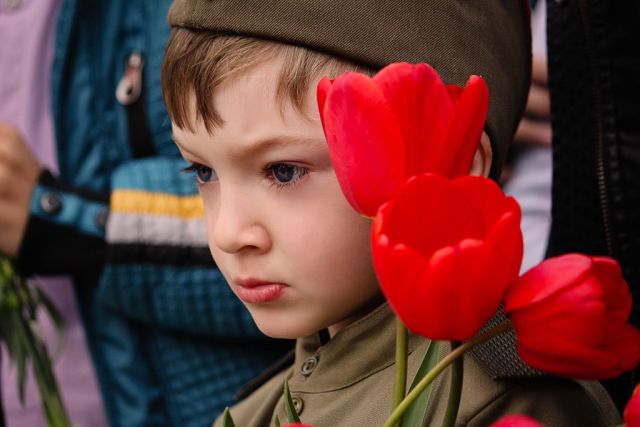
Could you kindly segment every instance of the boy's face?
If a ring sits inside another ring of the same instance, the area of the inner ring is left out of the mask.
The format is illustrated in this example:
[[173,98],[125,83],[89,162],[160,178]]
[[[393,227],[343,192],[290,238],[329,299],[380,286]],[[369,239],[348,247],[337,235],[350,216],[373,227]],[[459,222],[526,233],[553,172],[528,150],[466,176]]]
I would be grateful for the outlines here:
[[273,61],[223,83],[217,90],[213,103],[224,121],[211,136],[199,120],[195,133],[173,126],[176,141],[185,159],[197,165],[195,170],[205,207],[209,244],[213,257],[236,295],[245,303],[260,329],[269,336],[287,338],[307,336],[327,326],[334,333],[381,298],[370,255],[370,221],[358,215],[346,202],[335,176],[319,118],[315,95],[315,81],[305,100],[309,118],[287,103],[281,106],[275,95],[279,64]]

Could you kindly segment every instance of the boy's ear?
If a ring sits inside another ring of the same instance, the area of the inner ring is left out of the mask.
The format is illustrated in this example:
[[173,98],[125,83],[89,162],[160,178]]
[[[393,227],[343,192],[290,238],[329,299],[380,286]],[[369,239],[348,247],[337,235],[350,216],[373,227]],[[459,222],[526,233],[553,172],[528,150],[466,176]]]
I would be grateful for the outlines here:
[[490,140],[486,132],[482,132],[481,139],[475,154],[469,171],[469,175],[476,176],[489,176],[492,162],[492,152]]

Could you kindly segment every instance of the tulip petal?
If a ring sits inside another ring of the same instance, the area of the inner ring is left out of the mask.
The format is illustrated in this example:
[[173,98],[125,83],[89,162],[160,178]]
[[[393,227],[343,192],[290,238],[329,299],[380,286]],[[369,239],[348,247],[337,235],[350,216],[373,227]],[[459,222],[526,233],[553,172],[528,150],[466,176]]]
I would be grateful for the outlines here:
[[451,84],[446,86],[449,93],[451,99],[454,103],[455,104],[459,99],[464,91],[464,88],[461,87],[456,85]]
[[[384,225],[392,207],[388,202],[380,208],[373,223],[371,236],[372,244],[372,254],[375,270],[382,289],[393,308],[402,310],[404,307],[397,307],[397,302],[410,292],[410,288],[416,283],[421,271],[426,264],[423,256],[404,244],[391,243],[390,237],[384,234]],[[407,267],[401,269],[395,268],[400,265]]]
[[404,180],[404,145],[402,133],[394,115],[377,85],[367,76],[356,73],[347,73],[334,81],[328,95],[323,99],[327,84],[323,82],[319,102],[324,104],[322,118],[334,168],[345,197],[357,211],[367,216],[373,217],[380,205],[390,198]]
[[592,261],[589,257],[577,254],[569,254],[545,260],[527,272],[509,289],[504,309],[507,314],[522,307],[526,307],[543,300],[555,292],[559,292],[586,277],[591,270]]
[[489,427],[543,427],[543,425],[539,423],[532,418],[522,415],[508,415],[494,423]]
[[520,226],[520,212],[516,202],[517,210],[510,209],[498,220],[485,239],[487,246],[493,248],[495,254],[494,257],[502,260],[494,272],[496,281],[505,283],[509,285],[517,281],[523,256],[523,238]]
[[536,369],[553,374],[578,379],[598,379],[611,378],[619,375],[623,372],[619,367],[617,358],[609,352],[587,346],[581,346],[569,340],[559,338],[550,333],[547,337],[528,340],[521,340],[518,335],[517,351],[521,358],[530,366]]
[[447,145],[447,134],[454,112],[450,94],[446,86],[433,68],[424,63],[413,65],[406,63],[394,63],[382,69],[374,78],[383,93],[401,128],[406,146],[405,154],[407,167],[406,172],[408,177],[427,172],[431,172],[447,174],[439,162],[440,154],[434,158],[434,153],[441,153],[451,150]]
[[471,76],[456,103],[454,116],[447,134],[447,156],[443,156],[441,160],[448,176],[453,177],[468,174],[476,150],[485,124],[488,108],[489,95],[487,85],[480,76]]
[[628,371],[636,368],[640,363],[640,331],[634,327],[626,323],[621,330],[614,334],[608,335],[604,346],[619,355],[621,371]]
[[[385,247],[381,245],[376,245],[377,250],[374,253],[374,266],[382,289],[387,299],[394,308],[399,312],[404,312],[403,303],[407,295],[412,295],[412,289],[415,285],[420,274],[425,265],[424,258],[417,253],[406,246],[398,245],[391,247]],[[385,268],[391,265],[403,265],[407,267],[401,271]],[[376,262],[375,260],[384,260],[384,262]]]
[[475,176],[462,176],[452,181],[453,185],[466,195],[473,207],[474,211],[483,215],[483,220],[485,224],[493,224],[499,220],[506,211],[510,211],[517,215],[519,222],[521,213],[520,208],[518,204],[513,197],[506,196],[497,183],[489,179]]
[[333,84],[333,80],[327,77],[323,77],[319,82],[317,88],[317,98],[318,108],[323,129],[325,129],[325,124],[324,115],[326,100]]
[[394,302],[400,316],[410,330],[433,340],[464,340],[473,336],[495,313],[500,303],[504,288],[492,284],[492,268],[497,263],[491,263],[492,253],[483,246],[481,241],[465,240],[456,247],[445,247],[434,254],[427,266],[423,268],[421,276],[414,282],[411,293],[399,293],[394,296],[400,302]]
[[518,310],[510,315],[511,320],[516,330],[522,337],[533,338],[547,336],[551,333],[559,337],[567,338],[583,345],[598,346],[606,339],[606,308],[602,301],[594,298],[578,303],[574,300],[566,301],[557,298],[548,300],[543,304],[534,304],[528,307]]
[[523,253],[523,240],[520,227],[521,211],[517,201],[511,197],[506,196],[500,187],[492,180],[469,176],[462,176],[452,181],[457,188],[464,193],[470,204],[474,213],[483,215],[483,223],[489,228],[484,230],[485,239],[491,247],[501,255],[503,262],[499,269],[495,271],[495,280],[501,283],[505,282],[511,283],[518,279]]
[[627,404],[624,411],[624,421],[627,427],[640,427],[640,384],[638,384],[635,389],[630,400]]
[[623,278],[620,266],[615,260],[605,257],[593,257],[593,265],[594,271],[599,281],[604,288],[604,292],[607,297],[607,305],[609,308],[609,316],[620,320],[621,324],[626,323],[632,310],[632,300],[630,290],[628,285]]
[[493,281],[493,270],[498,263],[494,262],[495,258],[492,252],[486,248],[481,241],[465,240],[456,246],[444,248],[434,254],[418,285],[420,290],[419,299],[427,303],[425,316],[431,319],[414,326],[411,330],[434,340],[456,340],[461,341],[471,338],[497,311],[506,285]]
[[401,188],[396,195],[393,206],[388,215],[385,229],[387,234],[393,235],[394,239],[414,248],[427,256],[442,247],[456,244],[466,238],[481,238],[485,227],[482,222],[482,218],[475,215],[473,207],[469,206],[469,200],[447,179],[439,175],[425,174],[410,179]]

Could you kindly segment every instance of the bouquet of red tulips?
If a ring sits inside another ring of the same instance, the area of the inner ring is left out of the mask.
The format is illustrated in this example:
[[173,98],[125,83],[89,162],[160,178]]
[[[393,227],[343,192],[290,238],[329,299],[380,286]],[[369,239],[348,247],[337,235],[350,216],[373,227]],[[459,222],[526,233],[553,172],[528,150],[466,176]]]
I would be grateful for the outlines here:
[[[393,411],[384,427],[421,424],[428,387],[443,370],[451,366],[454,371],[444,425],[453,426],[457,416],[462,380],[460,371],[463,354],[475,346],[511,329],[515,331],[518,356],[530,367],[556,375],[580,379],[600,379],[616,377],[640,364],[640,331],[627,322],[632,306],[630,291],[617,262],[610,258],[571,254],[545,260],[520,277],[523,248],[518,202],[505,195],[495,182],[485,177],[467,176],[485,124],[488,106],[488,89],[482,77],[472,76],[464,88],[444,84],[434,69],[425,64],[394,63],[371,78],[360,73],[346,73],[334,80],[324,79],[318,85],[318,105],[334,168],[344,195],[355,210],[372,220],[371,241],[374,265],[382,290],[398,318],[397,375]],[[430,349],[406,397],[406,328],[435,342],[451,340],[453,351],[438,362]],[[624,415],[628,426],[640,427],[640,398],[637,392]],[[509,416],[499,422],[499,426],[534,426],[538,423],[524,416]],[[508,320],[492,329],[480,331],[502,306]],[[291,406],[289,422],[300,422]],[[285,404],[289,394],[285,383]]]

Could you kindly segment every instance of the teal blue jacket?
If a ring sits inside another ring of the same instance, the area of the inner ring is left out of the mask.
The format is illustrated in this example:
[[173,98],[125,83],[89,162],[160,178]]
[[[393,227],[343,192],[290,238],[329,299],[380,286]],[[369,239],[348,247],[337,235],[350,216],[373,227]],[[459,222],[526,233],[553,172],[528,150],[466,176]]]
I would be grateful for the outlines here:
[[[193,195],[197,193],[193,177],[180,172],[185,165],[171,139],[170,125],[160,91],[160,70],[165,44],[170,30],[165,20],[170,0],[64,0],[59,16],[52,74],[52,104],[60,175],[43,174],[32,198],[31,217],[16,261],[25,274],[60,274],[73,276],[89,344],[111,426],[118,427],[167,426],[208,426],[225,406],[232,404],[235,391],[289,350],[291,343],[266,339],[256,328],[247,311],[232,294],[210,256],[205,239],[176,238],[172,243],[150,241],[134,233],[125,243],[111,243],[106,232],[109,228],[110,196],[115,190],[128,189],[152,194]],[[140,97],[133,96],[133,104],[125,105],[114,96],[132,55],[139,55],[144,62]]]

